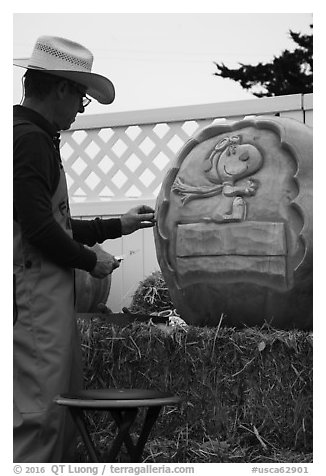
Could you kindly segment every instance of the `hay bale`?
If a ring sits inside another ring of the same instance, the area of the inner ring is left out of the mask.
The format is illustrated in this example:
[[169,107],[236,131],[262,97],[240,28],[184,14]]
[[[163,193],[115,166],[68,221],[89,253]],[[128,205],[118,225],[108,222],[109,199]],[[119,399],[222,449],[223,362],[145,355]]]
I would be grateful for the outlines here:
[[[183,399],[179,408],[165,407],[153,430],[147,449],[150,460],[158,462],[167,461],[173,462],[210,461],[244,462],[261,461],[271,462],[273,456],[283,451],[307,454],[312,451],[312,334],[299,331],[282,331],[269,328],[236,330],[229,328],[199,328],[190,326],[185,329],[136,322],[125,327],[106,323],[102,316],[95,315],[91,318],[79,318],[83,348],[85,384],[87,388],[115,387],[155,389],[175,393]],[[100,440],[107,439],[113,428],[108,418],[102,414],[89,417],[94,433]],[[159,445],[166,448],[175,448],[167,456],[156,450]]]

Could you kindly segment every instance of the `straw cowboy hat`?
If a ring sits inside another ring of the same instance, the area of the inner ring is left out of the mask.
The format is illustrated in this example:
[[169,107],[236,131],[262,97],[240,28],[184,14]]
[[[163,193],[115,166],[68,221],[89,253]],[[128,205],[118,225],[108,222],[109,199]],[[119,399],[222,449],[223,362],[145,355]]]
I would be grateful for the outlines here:
[[87,94],[102,104],[109,104],[113,102],[115,95],[115,90],[111,81],[107,78],[98,74],[91,72],[93,61],[93,54],[85,47],[73,41],[63,38],[51,36],[42,36],[37,39],[31,58],[25,59],[14,60],[14,65],[20,67],[42,71],[57,76],[62,77],[80,84],[87,88]]

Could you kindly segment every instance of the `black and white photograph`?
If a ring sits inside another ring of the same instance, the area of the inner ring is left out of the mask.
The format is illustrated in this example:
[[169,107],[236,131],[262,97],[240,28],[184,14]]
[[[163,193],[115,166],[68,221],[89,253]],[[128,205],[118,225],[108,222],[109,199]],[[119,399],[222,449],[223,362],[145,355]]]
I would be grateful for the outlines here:
[[313,473],[313,50],[314,16],[308,3],[307,13],[13,13],[12,89],[13,93],[13,292],[13,439],[11,460],[14,473],[72,474],[153,473],[212,474]]

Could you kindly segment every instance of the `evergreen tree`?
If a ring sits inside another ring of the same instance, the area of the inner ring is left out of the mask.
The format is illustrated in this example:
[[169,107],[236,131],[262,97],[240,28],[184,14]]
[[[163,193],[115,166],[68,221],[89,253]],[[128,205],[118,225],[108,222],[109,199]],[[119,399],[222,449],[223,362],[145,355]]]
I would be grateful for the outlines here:
[[241,68],[235,69],[230,69],[223,64],[214,63],[218,70],[214,75],[224,78],[229,78],[240,83],[243,88],[248,90],[257,97],[285,95],[301,93],[312,93],[313,89],[313,35],[303,35],[290,30],[289,34],[297,46],[292,52],[288,50],[283,51],[279,57],[275,57],[271,63],[259,63],[255,66],[239,63]]

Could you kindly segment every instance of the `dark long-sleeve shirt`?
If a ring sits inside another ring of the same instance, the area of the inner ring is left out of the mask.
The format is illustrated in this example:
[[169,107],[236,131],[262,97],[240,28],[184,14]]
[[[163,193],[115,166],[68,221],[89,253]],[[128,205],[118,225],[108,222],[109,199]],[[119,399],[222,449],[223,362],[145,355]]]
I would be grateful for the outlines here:
[[[96,254],[83,246],[85,244],[89,246],[102,242],[109,238],[113,239],[121,236],[121,220],[117,219],[71,220],[73,239],[63,230],[53,217],[51,199],[58,185],[60,173],[61,161],[59,149],[59,135],[52,124],[35,111],[22,106],[14,106],[14,124],[18,121],[29,123],[14,126],[14,150],[13,179],[14,219],[20,224],[23,236],[52,260],[59,265],[91,271],[97,262]],[[45,135],[39,128],[46,132]]]

